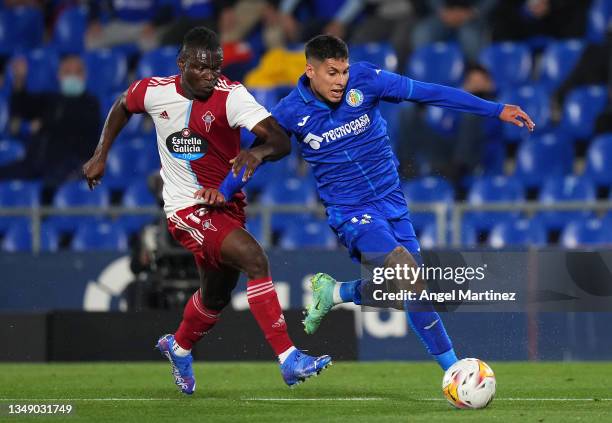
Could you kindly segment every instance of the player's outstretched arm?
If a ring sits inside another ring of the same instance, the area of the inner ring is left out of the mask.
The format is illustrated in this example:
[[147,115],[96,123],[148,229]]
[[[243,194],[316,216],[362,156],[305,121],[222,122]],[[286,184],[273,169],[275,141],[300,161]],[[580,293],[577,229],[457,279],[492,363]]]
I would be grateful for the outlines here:
[[497,117],[502,121],[511,123],[521,127],[526,126],[531,131],[536,127],[532,120],[519,106],[513,105],[506,105],[485,100],[459,89],[442,85],[427,83],[420,81],[412,80],[408,80],[409,93],[408,100],[431,105],[484,116]]
[[104,173],[108,153],[117,136],[127,123],[131,115],[126,106],[126,95],[124,92],[115,102],[108,114],[102,130],[99,142],[92,156],[83,166],[82,170],[90,189],[92,189],[99,184]]

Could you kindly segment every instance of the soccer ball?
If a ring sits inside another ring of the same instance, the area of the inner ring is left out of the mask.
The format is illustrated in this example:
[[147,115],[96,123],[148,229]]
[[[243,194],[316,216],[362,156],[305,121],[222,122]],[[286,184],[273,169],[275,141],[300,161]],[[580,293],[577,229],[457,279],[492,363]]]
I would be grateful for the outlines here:
[[445,373],[442,384],[443,393],[446,398],[454,407],[459,408],[477,409],[484,408],[493,400],[496,390],[496,379],[493,371],[485,362],[475,358],[467,358],[458,361],[449,368]]

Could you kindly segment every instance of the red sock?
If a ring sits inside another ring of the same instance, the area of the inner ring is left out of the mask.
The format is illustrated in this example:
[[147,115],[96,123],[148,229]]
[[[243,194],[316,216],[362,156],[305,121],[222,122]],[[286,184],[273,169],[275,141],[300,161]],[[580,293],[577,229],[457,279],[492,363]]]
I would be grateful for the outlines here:
[[218,320],[220,312],[208,309],[202,304],[201,295],[201,290],[198,290],[188,301],[184,309],[183,318],[178,329],[175,334],[175,339],[180,347],[188,350],[192,349],[193,345],[203,337],[207,332],[211,330]]
[[247,297],[250,309],[260,327],[264,333],[265,337],[277,356],[289,348],[294,346],[287,332],[287,328],[273,283],[271,277],[248,281],[247,286]]

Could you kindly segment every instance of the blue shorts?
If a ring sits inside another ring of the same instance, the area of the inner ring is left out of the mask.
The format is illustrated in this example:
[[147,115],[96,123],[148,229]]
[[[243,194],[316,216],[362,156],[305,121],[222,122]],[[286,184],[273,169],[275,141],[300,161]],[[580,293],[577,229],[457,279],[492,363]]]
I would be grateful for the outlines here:
[[401,190],[398,188],[381,199],[355,206],[332,205],[327,208],[328,222],[342,244],[347,248],[352,259],[357,262],[362,262],[363,259],[375,265],[383,265],[385,256],[398,246],[403,246],[413,255],[418,265],[422,264],[419,244],[410,217],[407,204]]

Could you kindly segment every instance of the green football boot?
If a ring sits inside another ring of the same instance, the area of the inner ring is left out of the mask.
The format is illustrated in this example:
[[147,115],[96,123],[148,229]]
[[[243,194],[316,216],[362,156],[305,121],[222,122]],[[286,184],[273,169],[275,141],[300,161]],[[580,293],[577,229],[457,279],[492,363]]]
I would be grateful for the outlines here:
[[305,312],[306,316],[303,322],[306,334],[313,334],[317,330],[325,316],[334,306],[333,295],[336,280],[329,275],[324,273],[316,273],[311,279],[311,284],[313,295],[312,303]]

